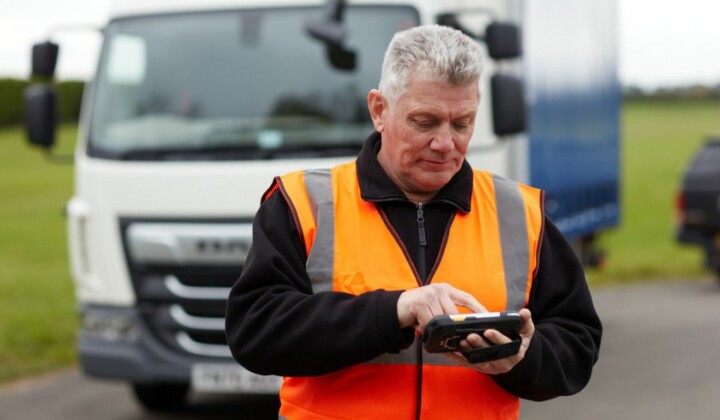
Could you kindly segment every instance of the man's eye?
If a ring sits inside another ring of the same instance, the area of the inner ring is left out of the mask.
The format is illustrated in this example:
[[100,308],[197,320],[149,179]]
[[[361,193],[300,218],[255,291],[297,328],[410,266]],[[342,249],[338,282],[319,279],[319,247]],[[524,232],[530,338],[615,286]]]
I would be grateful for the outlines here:
[[464,122],[462,123],[453,123],[453,126],[455,130],[460,131],[464,131],[468,130],[471,126],[471,123]]
[[433,128],[435,124],[433,121],[418,120],[414,120],[413,122],[415,126],[419,128],[419,129],[423,129],[425,130]]

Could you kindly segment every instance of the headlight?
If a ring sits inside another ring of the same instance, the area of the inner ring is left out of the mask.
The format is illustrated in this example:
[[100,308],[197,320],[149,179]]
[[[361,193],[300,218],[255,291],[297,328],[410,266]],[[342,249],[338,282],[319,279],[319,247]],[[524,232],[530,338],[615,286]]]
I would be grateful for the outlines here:
[[133,341],[137,336],[137,332],[135,324],[132,317],[126,314],[120,314],[97,311],[88,311],[82,313],[81,318],[82,333],[94,338],[104,339],[110,341]]

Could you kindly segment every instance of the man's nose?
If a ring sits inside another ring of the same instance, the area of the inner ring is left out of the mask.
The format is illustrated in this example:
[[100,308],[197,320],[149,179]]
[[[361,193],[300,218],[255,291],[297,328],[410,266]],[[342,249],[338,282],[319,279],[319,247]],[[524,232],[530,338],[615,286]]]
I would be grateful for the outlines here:
[[431,143],[431,149],[438,152],[443,153],[449,152],[454,148],[453,135],[452,131],[449,124],[442,124],[437,130],[433,139]]

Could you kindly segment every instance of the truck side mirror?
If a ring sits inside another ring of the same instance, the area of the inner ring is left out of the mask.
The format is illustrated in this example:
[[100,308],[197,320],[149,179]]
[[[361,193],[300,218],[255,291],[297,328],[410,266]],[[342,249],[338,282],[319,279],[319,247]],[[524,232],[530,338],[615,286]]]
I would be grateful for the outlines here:
[[353,70],[356,66],[356,53],[343,45],[343,41],[345,36],[345,30],[340,23],[334,22],[315,21],[307,23],[306,30],[312,37],[324,43],[326,48],[326,55],[329,62],[336,68],[343,70]]
[[495,59],[506,59],[519,57],[521,54],[521,46],[519,29],[515,24],[509,23],[493,22],[486,27],[486,31],[485,38],[489,56]]
[[326,54],[328,59],[335,68],[342,70],[346,70],[350,71],[356,68],[356,53],[352,50],[342,47],[327,46]]
[[306,32],[314,38],[326,44],[334,46],[338,46],[342,45],[345,35],[345,30],[340,22],[330,21],[311,21],[306,24]]
[[498,136],[517,134],[526,130],[526,104],[525,106],[523,83],[518,77],[508,75],[496,74],[491,77],[491,95],[494,133]]
[[54,76],[59,51],[59,47],[57,44],[47,41],[46,42],[35,44],[32,49],[32,76],[38,76],[47,77],[49,78]]
[[55,136],[57,121],[57,92],[52,86],[45,84],[36,84],[26,88],[24,92],[24,122],[27,136],[31,144],[37,145],[49,150],[55,144]]
[[342,22],[346,5],[344,0],[328,0],[325,6],[324,15],[321,20],[307,22],[305,28],[308,34],[315,39],[320,41],[325,44],[327,58],[334,67],[343,70],[353,70],[356,66],[356,53],[344,45],[344,41],[346,36],[346,32]]

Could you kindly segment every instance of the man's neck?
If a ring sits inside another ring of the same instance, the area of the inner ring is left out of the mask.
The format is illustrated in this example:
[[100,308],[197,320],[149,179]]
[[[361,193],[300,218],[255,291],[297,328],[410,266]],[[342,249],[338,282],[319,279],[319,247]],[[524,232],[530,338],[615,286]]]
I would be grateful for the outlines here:
[[422,203],[426,203],[433,199],[437,193],[437,191],[431,192],[423,192],[419,193],[408,190],[389,168],[385,161],[386,158],[384,154],[380,152],[377,155],[378,162],[384,171],[392,181],[403,193],[408,199],[410,201],[416,204]]

